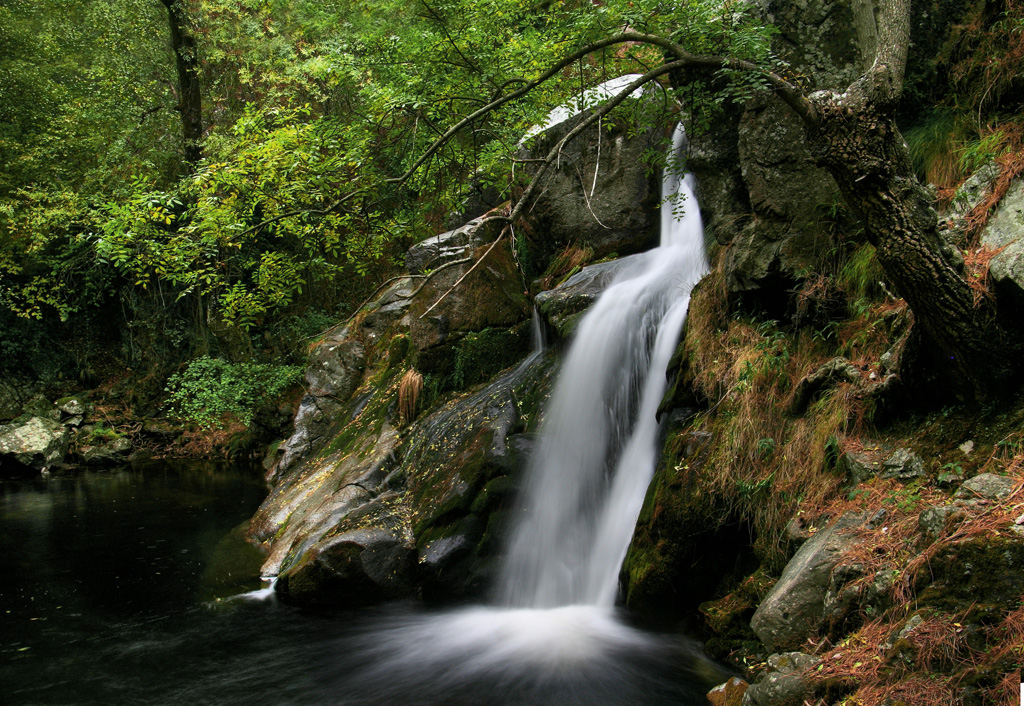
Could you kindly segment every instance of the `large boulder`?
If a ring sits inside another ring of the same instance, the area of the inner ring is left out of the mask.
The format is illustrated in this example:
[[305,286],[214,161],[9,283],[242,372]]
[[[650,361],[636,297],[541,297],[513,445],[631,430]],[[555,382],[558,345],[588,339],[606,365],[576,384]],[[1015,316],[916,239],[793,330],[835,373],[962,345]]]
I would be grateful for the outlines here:
[[869,2],[850,2],[835,0],[814,0],[796,3],[779,0],[757,0],[756,4],[763,17],[779,31],[773,39],[773,49],[787,62],[801,71],[801,77],[812,82],[814,88],[840,88],[851,84],[863,70],[868,68],[874,57],[877,38],[873,4]]
[[31,416],[17,419],[8,424],[0,425],[0,464],[14,464],[39,470],[62,464],[68,449],[69,433],[65,426],[58,421],[48,417]]
[[[727,279],[731,292],[752,293],[764,289],[774,292],[790,289],[808,272],[815,269],[823,244],[829,241],[830,218],[827,209],[838,200],[838,191],[831,177],[815,166],[807,146],[804,126],[786,105],[775,97],[750,102],[737,126],[738,159],[750,209],[749,214],[719,214],[720,206],[714,203],[702,202],[714,218],[731,220],[744,225],[733,237],[726,261]],[[772,308],[772,303],[761,300],[760,304]]]
[[402,436],[396,426],[395,401],[400,385],[395,374],[371,374],[340,413],[323,449],[282,475],[250,525],[250,535],[268,551],[263,574],[280,576],[279,591],[298,603],[355,605],[424,592],[445,598],[481,592],[488,581],[502,523],[502,511],[516,485],[511,476],[519,470],[531,444],[523,433],[542,395],[551,361],[550,357],[510,371],[468,397],[458,397],[421,418]]
[[405,268],[410,274],[419,275],[455,261],[471,257],[475,249],[492,241],[499,234],[492,224],[481,224],[480,219],[473,219],[458,228],[430,237],[412,246],[405,255]]
[[832,573],[845,551],[858,541],[849,531],[862,525],[864,518],[856,513],[847,513],[832,525],[819,531],[797,551],[785,568],[779,580],[761,603],[751,620],[751,627],[765,646],[773,651],[798,647],[821,626],[825,607],[825,600],[832,582]]
[[804,673],[821,662],[820,658],[798,652],[774,654],[769,657],[766,671],[758,681],[745,690],[742,701],[742,706],[801,706],[811,694],[812,689]]
[[352,337],[348,327],[340,327],[330,332],[315,346],[311,353],[306,373],[308,392],[303,398],[293,422],[293,433],[278,447],[279,461],[270,469],[271,477],[282,474],[323,445],[330,430],[334,427],[336,415],[342,410],[361,380],[366,361],[366,352],[362,342]]
[[[832,249],[841,245],[832,234],[853,231],[858,227],[828,173],[816,165],[806,145],[805,130],[801,120],[776,96],[759,96],[740,105],[726,105],[707,130],[692,135],[689,165],[697,178],[701,210],[710,233],[717,242],[728,247],[725,271],[734,306],[763,310],[771,318],[785,319],[796,312],[792,296],[813,273],[820,272],[822,260]],[[878,35],[872,2],[829,0],[793,3],[780,0],[758,0],[754,3],[761,16],[779,30],[772,38],[772,49],[790,65],[790,69],[808,89],[843,89],[873,62]],[[927,80],[934,70],[933,62],[950,30],[964,10],[962,4],[943,0],[914,6],[915,50],[908,82]]]
[[[530,210],[528,235],[542,262],[569,243],[591,247],[598,258],[612,253],[625,254],[643,250],[657,244],[659,230],[660,172],[644,156],[654,150],[662,150],[666,139],[661,130],[651,127],[634,132],[621,121],[612,126],[606,121],[603,126],[594,125],[564,148],[558,160],[547,172],[543,187]],[[522,156],[528,159],[541,159],[571,130],[586,118],[587,112],[550,127],[532,140]],[[536,174],[537,164],[526,162],[522,168],[527,175]]]
[[[408,329],[411,342],[417,350],[423,351],[452,343],[467,333],[480,331],[489,327],[509,327],[529,317],[530,307],[524,291],[524,285],[507,240],[492,249],[488,246],[480,246],[471,253],[472,261],[445,269],[426,281],[411,303],[408,312]],[[428,365],[421,366],[424,372],[431,372]]]

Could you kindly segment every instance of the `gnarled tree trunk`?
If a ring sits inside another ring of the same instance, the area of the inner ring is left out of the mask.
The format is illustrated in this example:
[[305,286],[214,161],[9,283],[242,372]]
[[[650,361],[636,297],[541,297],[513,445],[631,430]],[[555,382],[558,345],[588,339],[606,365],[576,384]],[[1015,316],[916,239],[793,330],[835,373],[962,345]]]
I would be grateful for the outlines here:
[[818,91],[807,98],[812,110],[805,113],[812,153],[834,178],[849,206],[860,216],[881,265],[899,295],[906,300],[927,343],[934,346],[951,376],[950,383],[963,398],[986,399],[1002,391],[1019,366],[1020,337],[997,318],[994,303],[985,299],[978,307],[960,266],[944,254],[932,200],[914,174],[908,148],[895,123],[895,108],[901,92],[909,38],[909,0],[885,0],[881,1],[878,50],[873,66],[845,91]]

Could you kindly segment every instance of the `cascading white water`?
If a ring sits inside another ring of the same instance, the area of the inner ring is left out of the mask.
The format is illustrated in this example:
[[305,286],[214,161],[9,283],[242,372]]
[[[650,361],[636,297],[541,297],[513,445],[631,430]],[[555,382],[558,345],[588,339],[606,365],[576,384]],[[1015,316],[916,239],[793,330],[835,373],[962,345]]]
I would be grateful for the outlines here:
[[[618,276],[583,318],[564,361],[541,427],[539,447],[532,459],[520,503],[524,510],[517,523],[497,587],[497,605],[387,621],[345,648],[367,659],[361,678],[368,703],[391,702],[441,704],[494,702],[497,687],[501,704],[638,704],[703,702],[703,691],[679,691],[678,680],[660,699],[650,670],[663,659],[675,669],[685,661],[705,675],[716,672],[691,646],[646,634],[617,620],[614,611],[618,574],[657,460],[657,408],[666,387],[665,371],[686,316],[690,289],[707,270],[701,222],[691,177],[682,173],[686,133],[677,126],[663,182],[661,246],[623,262]],[[530,365],[543,351],[538,337],[533,354],[519,367]],[[542,332],[535,318],[535,336]]]
[[616,599],[618,574],[656,462],[657,407],[666,387],[664,373],[686,315],[690,289],[707,270],[701,221],[693,194],[692,177],[680,174],[686,137],[682,127],[675,128],[672,155],[664,174],[661,246],[646,253],[617,277],[583,318],[562,367],[542,425],[540,447],[531,462],[522,501],[525,508],[500,577],[498,593],[502,605],[545,609],[569,605],[588,605],[610,608]]

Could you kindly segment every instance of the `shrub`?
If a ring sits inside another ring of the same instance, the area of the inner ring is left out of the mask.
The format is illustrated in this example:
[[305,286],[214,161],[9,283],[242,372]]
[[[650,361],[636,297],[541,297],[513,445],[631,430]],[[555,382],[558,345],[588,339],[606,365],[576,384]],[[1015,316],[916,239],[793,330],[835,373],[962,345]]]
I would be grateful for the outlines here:
[[168,403],[171,409],[182,418],[201,424],[212,424],[221,428],[230,416],[245,425],[250,425],[259,406],[279,395],[302,378],[301,366],[291,366],[247,363],[233,364],[223,360],[204,356],[191,361],[186,369],[171,376],[166,387],[169,397]]

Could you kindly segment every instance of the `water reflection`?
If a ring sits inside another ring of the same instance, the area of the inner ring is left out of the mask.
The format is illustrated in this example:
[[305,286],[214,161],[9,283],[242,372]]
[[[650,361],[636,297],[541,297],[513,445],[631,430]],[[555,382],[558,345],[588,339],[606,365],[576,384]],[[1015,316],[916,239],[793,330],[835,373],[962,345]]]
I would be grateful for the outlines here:
[[48,479],[0,480],[0,555],[4,568],[0,591],[0,676],[4,704],[185,704],[254,705],[333,704],[349,706],[496,704],[506,706],[703,704],[706,687],[721,680],[721,671],[701,656],[694,643],[683,638],[651,635],[625,626],[606,610],[571,606],[556,616],[540,611],[493,611],[481,607],[433,614],[411,604],[358,613],[309,613],[281,604],[259,588],[259,557],[242,539],[241,527],[266,492],[256,472],[243,468],[160,464],[136,470],[55,474]]

